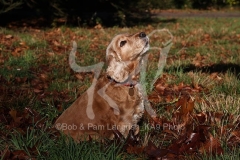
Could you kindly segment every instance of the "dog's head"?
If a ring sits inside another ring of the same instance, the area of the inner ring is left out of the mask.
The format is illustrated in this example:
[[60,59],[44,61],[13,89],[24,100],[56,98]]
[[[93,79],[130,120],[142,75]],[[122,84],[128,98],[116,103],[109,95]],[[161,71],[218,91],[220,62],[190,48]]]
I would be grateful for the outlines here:
[[108,46],[106,52],[106,59],[108,67],[107,70],[107,74],[113,79],[118,82],[124,82],[128,80],[134,73],[139,64],[139,62],[144,55],[144,54],[149,48],[149,39],[145,33],[144,32],[140,32],[132,35],[125,34],[121,34],[114,37]]

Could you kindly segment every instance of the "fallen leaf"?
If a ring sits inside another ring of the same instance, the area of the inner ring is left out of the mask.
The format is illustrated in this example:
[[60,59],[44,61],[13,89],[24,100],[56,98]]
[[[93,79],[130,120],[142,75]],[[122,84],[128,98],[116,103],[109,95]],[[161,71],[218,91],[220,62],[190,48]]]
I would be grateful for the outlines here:
[[180,119],[182,120],[183,124],[190,123],[189,118],[190,117],[189,114],[191,114],[193,112],[194,104],[194,100],[190,99],[192,98],[188,96],[185,96],[181,97],[178,101],[176,105],[179,109],[180,106]]
[[206,117],[204,113],[202,111],[201,113],[195,114],[195,118],[199,124],[201,124],[205,122],[206,121]]
[[43,91],[43,90],[35,88],[35,89],[32,90],[36,93],[42,93]]
[[17,150],[12,152],[13,156],[12,159],[22,160],[29,159],[30,159],[30,158],[24,150]]
[[5,38],[10,39],[14,37],[11,35],[6,35]]
[[227,143],[229,147],[238,147],[240,144],[240,131],[232,131],[228,140]]
[[0,151],[0,155],[1,159],[6,160],[8,160],[10,157],[11,151],[10,153],[9,147],[7,147],[2,151]]
[[199,139],[200,141],[200,138],[199,133],[191,133],[182,145],[179,151],[179,152],[183,154],[185,153],[190,154],[192,152],[196,152],[200,144]]
[[210,139],[209,139],[204,143],[203,144],[200,148],[199,151],[201,154],[205,154],[205,153],[209,155],[219,155],[224,153],[223,148],[221,146],[220,140],[218,138],[214,137],[211,135],[210,134]]
[[20,124],[21,122],[22,117],[17,117],[17,111],[15,109],[11,109],[9,112],[9,113],[13,119],[15,123],[16,123]]
[[81,74],[78,73],[74,75],[78,78],[78,79],[82,81],[84,78]]
[[154,145],[152,141],[149,141],[147,146],[146,146],[144,150],[148,156],[149,158],[154,159],[159,159],[165,156],[169,151],[166,149],[160,149]]
[[138,155],[143,153],[144,149],[144,147],[140,146],[142,147],[135,146],[131,146],[131,145],[127,147],[127,153],[132,154],[137,154]]

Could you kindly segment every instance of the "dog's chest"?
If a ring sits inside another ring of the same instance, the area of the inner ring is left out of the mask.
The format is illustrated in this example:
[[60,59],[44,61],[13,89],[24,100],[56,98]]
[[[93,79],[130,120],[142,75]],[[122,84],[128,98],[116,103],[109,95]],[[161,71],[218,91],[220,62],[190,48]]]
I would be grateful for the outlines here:
[[139,94],[138,88],[134,87],[126,86],[120,84],[116,84],[114,85],[110,85],[106,90],[106,94],[114,101],[119,104],[126,105],[126,107],[128,107],[135,106],[139,104],[141,98]]
[[143,112],[144,112],[144,108],[142,94],[138,84],[133,87],[118,85],[114,85],[110,86],[106,89],[106,93],[118,106],[120,112],[120,116],[129,117],[129,121],[132,123],[136,124],[142,116]]
[[104,100],[108,107],[110,107],[110,111],[112,109],[114,114],[119,115],[120,121],[124,120],[124,123],[129,123],[132,125],[136,125],[139,120],[142,116],[144,111],[143,98],[140,85],[138,83],[132,87],[121,84],[118,84],[105,79],[101,79],[98,84],[96,88],[99,96],[100,93],[100,98]]

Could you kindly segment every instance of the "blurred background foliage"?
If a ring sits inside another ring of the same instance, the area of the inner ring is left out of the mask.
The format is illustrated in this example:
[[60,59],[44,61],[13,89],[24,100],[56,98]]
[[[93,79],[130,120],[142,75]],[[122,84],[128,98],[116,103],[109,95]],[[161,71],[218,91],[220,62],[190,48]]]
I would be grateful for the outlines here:
[[84,1],[76,0],[0,0],[0,15],[1,23],[6,23],[10,21],[31,18],[42,18],[45,20],[44,23],[52,25],[56,23],[56,19],[62,18],[65,24],[70,24],[82,26],[94,26],[98,24],[108,26],[112,25],[125,26],[137,21],[141,21],[149,19],[151,10],[156,9],[221,9],[230,7],[231,8],[240,6],[240,0],[130,0],[82,0]]

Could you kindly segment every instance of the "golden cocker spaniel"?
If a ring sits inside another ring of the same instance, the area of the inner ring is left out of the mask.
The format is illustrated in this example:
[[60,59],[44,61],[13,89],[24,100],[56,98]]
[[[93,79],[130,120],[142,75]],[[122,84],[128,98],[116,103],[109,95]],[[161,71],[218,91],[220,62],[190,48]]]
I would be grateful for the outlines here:
[[139,131],[138,122],[142,116],[144,111],[143,98],[139,81],[139,69],[143,60],[144,55],[149,48],[149,39],[143,31],[132,35],[126,34],[120,34],[114,37],[108,46],[106,52],[106,59],[107,67],[106,74],[101,76],[97,81],[95,87],[89,92],[87,91],[80,96],[73,104],[62,113],[55,123],[55,127],[63,132],[64,134],[69,135],[76,141],[87,140],[89,135],[93,138],[98,138],[103,137],[112,139],[114,137],[113,130],[118,130],[126,138],[130,129],[133,129],[136,135]]

